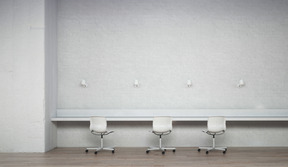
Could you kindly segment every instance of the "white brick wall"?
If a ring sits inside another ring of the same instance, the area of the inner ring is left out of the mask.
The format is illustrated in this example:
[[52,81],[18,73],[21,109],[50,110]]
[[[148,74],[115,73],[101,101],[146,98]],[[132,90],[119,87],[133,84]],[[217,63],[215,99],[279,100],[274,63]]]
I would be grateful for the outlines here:
[[[58,58],[59,62],[58,103],[58,108],[67,109],[182,109],[215,108],[248,109],[262,108],[267,109],[288,108],[288,79],[287,75],[288,67],[288,40],[288,1],[274,0],[243,0],[239,1],[221,0],[195,0],[191,1],[181,0],[147,0],[143,1],[127,0],[87,0],[83,1],[71,0],[58,0]],[[286,122],[236,122],[230,124],[221,144],[232,146],[287,146],[287,134]],[[147,146],[157,144],[154,136],[146,131],[150,128],[150,123],[132,123],[114,122],[110,128],[117,131],[107,139],[107,144],[119,146]],[[94,145],[94,139],[88,130],[88,123],[74,122],[63,122],[58,124],[58,146],[74,147]],[[193,146],[209,144],[211,139],[200,132],[206,125],[202,122],[182,123],[177,124],[168,144],[179,146]],[[246,82],[246,86],[240,89],[235,86],[241,78]],[[86,79],[89,88],[81,88],[79,84],[82,79]],[[136,89],[132,86],[135,79],[139,79],[140,87]],[[192,88],[187,88],[186,83],[189,78],[192,82]]]
[[[84,2],[75,0],[59,0],[58,7],[58,57],[59,63],[58,108],[121,109],[182,109],[205,108],[288,108],[288,79],[287,75],[288,67],[288,46],[288,1],[254,0],[231,1],[227,0],[195,0],[191,1],[181,0],[147,0],[143,1],[125,0],[106,1],[102,0],[85,0]],[[235,86],[241,78],[246,82],[246,86],[240,89]],[[86,79],[89,86],[85,89],[79,86],[81,79]],[[136,78],[140,81],[140,87],[135,89],[132,84]],[[192,81],[192,87],[188,89],[186,85],[188,79]]]
[[[227,130],[225,134],[216,137],[216,143],[218,146],[239,147],[288,147],[287,139],[288,133],[287,122],[227,122]],[[158,138],[150,132],[152,129],[152,122],[108,122],[108,129],[116,131],[112,134],[104,137],[104,142],[106,146],[127,147],[142,147],[155,146],[159,144]],[[188,147],[207,146],[212,144],[212,137],[201,131],[206,129],[206,122],[173,122],[173,132],[169,135],[163,137],[163,146]],[[89,122],[58,122],[57,135],[58,135],[57,144],[58,147],[83,147],[84,147],[99,146],[101,137],[93,135],[89,132]]]

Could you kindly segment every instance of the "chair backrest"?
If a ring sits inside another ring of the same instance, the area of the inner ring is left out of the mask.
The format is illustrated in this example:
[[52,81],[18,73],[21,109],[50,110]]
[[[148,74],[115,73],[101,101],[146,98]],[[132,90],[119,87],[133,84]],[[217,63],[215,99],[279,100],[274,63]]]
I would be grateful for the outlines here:
[[166,132],[170,130],[172,131],[172,118],[170,117],[154,117],[153,122],[153,131],[158,132]]
[[101,117],[93,116],[91,117],[90,118],[90,131],[101,132],[99,133],[104,132],[107,130],[107,122],[105,117]]
[[226,121],[225,117],[222,117],[218,116],[216,117],[209,117],[207,123],[207,125],[208,131],[213,132],[219,132],[224,130],[225,132],[226,128]]

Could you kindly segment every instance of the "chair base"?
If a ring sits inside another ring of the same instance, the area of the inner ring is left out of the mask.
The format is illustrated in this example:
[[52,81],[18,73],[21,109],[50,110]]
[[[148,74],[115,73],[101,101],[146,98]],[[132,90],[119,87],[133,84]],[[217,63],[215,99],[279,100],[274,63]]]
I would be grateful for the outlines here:
[[208,151],[215,150],[226,151],[227,149],[227,147],[213,147],[215,148],[211,147],[199,147],[199,149],[206,149]]
[[100,151],[104,150],[111,151],[112,151],[113,154],[115,152],[115,148],[111,147],[99,147],[97,148],[86,148],[85,152],[87,153],[89,150],[95,150],[95,152],[93,153],[97,154],[99,150]]
[[216,150],[223,151],[224,155],[226,153],[227,149],[227,147],[199,147],[198,150],[199,153],[201,150],[201,149],[205,149],[206,150],[206,154],[208,154],[209,151]]
[[223,151],[223,154],[225,154],[227,150],[227,147],[216,147],[215,144],[216,146],[215,141],[215,134],[211,135],[213,136],[212,140],[213,144],[212,142],[212,147],[200,147],[198,148],[198,152],[202,151],[200,150],[202,149],[206,149],[206,154],[210,153],[209,152],[209,151],[214,150],[218,150]]
[[158,150],[162,151],[162,154],[165,154],[166,150],[173,150],[171,151],[176,152],[176,148],[172,148],[168,147],[170,148],[166,147],[149,147],[146,151],[147,155],[150,151],[157,151]]
[[85,152],[88,153],[89,150],[95,150],[94,154],[95,153],[96,154],[99,152],[97,151],[105,150],[112,151],[112,153],[115,153],[115,148],[113,147],[104,147],[103,135],[101,133],[101,146],[97,148],[86,148]]
[[159,150],[162,151],[162,154],[165,154],[166,150],[173,150],[171,151],[176,152],[176,148],[170,147],[162,147],[162,135],[159,135],[159,146],[153,147],[149,147],[146,151],[147,155],[150,151],[155,151]]

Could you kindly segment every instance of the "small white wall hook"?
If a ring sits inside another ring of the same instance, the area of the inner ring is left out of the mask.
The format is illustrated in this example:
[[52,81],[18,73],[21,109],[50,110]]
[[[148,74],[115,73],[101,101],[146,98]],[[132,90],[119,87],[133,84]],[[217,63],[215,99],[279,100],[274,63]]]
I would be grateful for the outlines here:
[[191,87],[192,85],[192,81],[191,80],[187,80],[187,87]]
[[135,88],[139,87],[139,81],[136,79],[134,82],[134,86]]
[[237,85],[237,87],[239,87],[240,88],[245,86],[245,81],[244,83],[243,79],[240,79]]
[[82,80],[81,81],[80,83],[81,87],[86,88],[88,86],[85,80],[84,79]]

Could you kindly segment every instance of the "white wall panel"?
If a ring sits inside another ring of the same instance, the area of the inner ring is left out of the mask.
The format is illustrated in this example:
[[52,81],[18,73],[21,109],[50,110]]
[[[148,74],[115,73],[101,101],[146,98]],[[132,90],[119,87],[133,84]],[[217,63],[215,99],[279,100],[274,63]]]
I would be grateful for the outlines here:
[[[288,1],[281,1],[257,0],[253,1],[201,0],[192,1],[158,0],[137,1],[129,0],[87,0],[83,2],[75,0],[58,0],[58,57],[59,63],[58,108],[68,109],[183,109],[246,108],[250,109],[261,108],[267,109],[282,108],[288,108],[288,78],[287,74],[288,68],[287,46],[288,28]],[[246,86],[242,88],[236,88],[237,83],[241,79],[245,80]],[[82,78],[88,82],[88,88],[81,88],[79,84]],[[140,88],[134,88],[133,83],[136,78],[140,83]],[[192,82],[192,88],[187,88],[186,83],[189,78]]]
[[[288,147],[287,141],[288,133],[287,122],[227,122],[227,130],[225,134],[216,137],[216,145],[220,146],[237,147]],[[104,137],[104,143],[106,146],[127,147],[145,147],[158,145],[159,140],[157,136],[150,132],[152,129],[152,122],[133,122],[108,122],[108,130],[113,130],[116,132]],[[212,144],[212,137],[201,131],[206,129],[206,122],[177,122],[173,121],[173,132],[169,135],[163,137],[163,146],[188,147],[208,146]],[[57,133],[58,137],[57,142],[57,147],[84,147],[83,152],[85,147],[99,146],[101,137],[93,135],[89,132],[89,122],[58,122],[58,128]]]
[[57,78],[58,68],[57,61],[57,0],[45,0],[45,151],[51,150],[57,146],[57,127],[56,123],[50,122],[50,118],[56,116],[57,100]]
[[0,111],[1,115],[0,120],[0,129],[1,133],[0,142],[0,152],[45,152],[44,135],[45,137],[44,126],[45,111],[44,107],[45,103],[44,92],[44,39],[44,0],[28,0],[24,1],[18,0],[13,1],[7,0],[0,0],[0,20],[1,24],[0,29],[0,74],[1,78],[0,87]]
[[[187,110],[207,109],[211,111],[215,109],[244,109],[264,111],[275,111],[288,108],[288,65],[288,41],[288,5],[287,1],[253,0],[233,1],[223,0],[196,0],[192,1],[180,0],[147,0],[143,1],[125,0],[87,0],[83,1],[71,0],[58,0],[58,108],[62,111],[71,111],[72,117],[75,110],[84,111],[89,108],[93,111],[109,110],[122,111],[118,115],[125,110],[138,112],[157,110]],[[220,137],[219,145],[236,146],[287,146],[286,140],[287,122],[231,122],[226,135]],[[148,146],[157,144],[156,138],[147,132],[150,128],[150,123],[110,122],[111,128],[117,131],[107,138],[107,145],[126,146]],[[88,131],[89,122],[58,122],[58,146],[70,147],[90,146],[94,144],[93,136]],[[165,141],[169,144],[177,146],[191,146],[206,145],[210,143],[210,138],[200,132],[205,126],[205,122],[177,122],[172,135]],[[244,88],[236,88],[237,83],[242,78],[246,84]],[[87,88],[80,87],[80,79],[85,79],[88,84]],[[140,83],[140,88],[134,88],[133,83],[136,78]],[[189,78],[192,82],[192,88],[187,88],[186,83]]]

